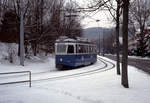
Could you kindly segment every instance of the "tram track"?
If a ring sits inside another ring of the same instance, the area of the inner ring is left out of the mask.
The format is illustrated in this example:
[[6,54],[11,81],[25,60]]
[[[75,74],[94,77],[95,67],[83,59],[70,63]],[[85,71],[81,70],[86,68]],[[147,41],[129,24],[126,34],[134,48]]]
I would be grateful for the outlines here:
[[[69,78],[73,78],[82,76],[91,75],[93,74],[102,72],[113,69],[115,66],[116,65],[111,62],[104,59],[100,57],[96,58],[104,64],[104,66],[100,67],[99,67],[96,69],[83,72],[71,74],[68,75],[68,74],[60,76],[50,77],[42,79],[32,79],[33,84],[34,83],[37,82],[49,81],[50,80],[51,81],[65,79]],[[32,73],[32,76],[39,75],[43,74],[42,75],[45,73],[49,73],[47,72],[43,72],[39,73]],[[111,67],[108,68],[108,63],[111,64]],[[9,84],[8,82],[7,84]],[[11,82],[10,84],[12,84]]]
[[[74,74],[61,76],[54,77],[43,79],[36,80],[32,80],[32,82],[38,82],[50,80],[53,81],[54,80],[58,80],[70,78],[78,77],[88,75],[92,75],[93,74],[102,72],[110,70],[114,68],[115,67],[115,63],[114,65],[113,63],[102,58],[98,57],[98,61],[99,60],[105,64],[103,67],[96,69],[84,72]],[[110,63],[112,66],[109,68],[107,68],[108,64],[106,62]],[[106,68],[108,69],[105,69]]]

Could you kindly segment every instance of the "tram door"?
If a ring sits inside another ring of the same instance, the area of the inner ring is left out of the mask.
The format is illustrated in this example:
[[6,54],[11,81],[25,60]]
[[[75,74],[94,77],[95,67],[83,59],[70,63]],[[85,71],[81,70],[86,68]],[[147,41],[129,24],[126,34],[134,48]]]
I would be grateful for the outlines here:
[[68,45],[67,54],[73,54],[74,52],[74,45]]

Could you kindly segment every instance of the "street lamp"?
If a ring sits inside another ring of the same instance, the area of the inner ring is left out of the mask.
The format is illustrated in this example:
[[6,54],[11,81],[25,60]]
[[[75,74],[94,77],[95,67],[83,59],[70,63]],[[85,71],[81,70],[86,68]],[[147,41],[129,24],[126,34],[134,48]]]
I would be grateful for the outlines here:
[[[99,38],[99,55],[100,53],[100,33],[98,28]],[[99,21],[101,20],[96,20],[96,21],[98,25],[99,28]]]
[[[102,56],[104,56],[104,31],[102,27],[102,43],[103,43],[102,47],[103,45],[102,50]],[[100,32],[98,30],[99,34],[99,54],[100,52]],[[97,23],[98,25],[99,28],[99,23],[98,22],[101,20],[96,20]]]
[[24,13],[24,9],[23,0],[21,0],[20,4],[21,12],[20,26],[20,65],[24,66],[24,19],[23,15]]
[[102,55],[103,57],[104,55],[104,30],[102,28],[102,37],[103,41],[101,42],[103,42]]

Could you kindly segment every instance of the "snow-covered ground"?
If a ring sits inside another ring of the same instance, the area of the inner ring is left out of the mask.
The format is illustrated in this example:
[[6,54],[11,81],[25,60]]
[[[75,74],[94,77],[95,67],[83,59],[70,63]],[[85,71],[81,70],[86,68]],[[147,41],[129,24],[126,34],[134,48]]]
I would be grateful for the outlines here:
[[149,57],[145,57],[135,56],[128,56],[129,58],[138,59],[150,60],[150,58]]
[[[0,103],[149,103],[150,101],[150,76],[141,71],[140,71],[135,68],[131,66],[128,66],[129,70],[128,72],[129,74],[129,84],[130,88],[128,89],[125,88],[121,86],[121,77],[117,75],[116,74],[116,68],[103,72],[87,75],[71,78],[56,80],[51,81],[51,80],[44,81],[40,82],[33,82],[31,88],[28,87],[28,83],[17,84],[7,85],[1,85],[0,88]],[[55,69],[54,58],[50,57],[47,60],[46,58],[44,62],[39,61],[37,62],[33,62],[29,64],[28,63],[23,67],[10,64],[8,65],[4,64],[0,64],[0,72],[12,71],[25,70],[30,70],[34,73],[50,71],[49,72],[48,74],[43,74],[36,76],[36,78],[40,77],[41,78],[45,75],[49,76],[50,77],[56,75],[64,75],[76,73],[91,70],[97,67],[97,66],[101,66],[104,65],[100,62],[98,62],[93,65],[84,68],[74,69],[76,70],[56,71]],[[103,58],[115,63],[115,62],[104,57]]]
[[[0,68],[4,68],[2,69],[0,69],[0,73],[15,72],[25,71],[26,70],[31,71],[32,76],[32,80],[36,80],[43,79],[52,78],[69,75],[73,75],[79,73],[79,74],[84,72],[84,73],[86,72],[87,74],[87,72],[95,70],[99,68],[103,68],[105,65],[105,64],[99,61],[98,61],[93,65],[85,67],[72,70],[61,71],[57,71],[59,70],[55,68],[55,64],[54,60],[55,61],[54,57],[50,57],[46,59],[45,62],[39,62],[41,61],[34,63],[36,62],[33,62],[28,65],[27,64],[23,67],[24,66],[8,65],[10,66],[6,65],[0,65]],[[26,74],[28,73],[22,73],[20,74],[14,74],[0,75],[1,79],[0,78],[0,83],[2,83],[18,81],[28,80],[29,79],[29,75]]]
[[[150,58],[148,57],[135,56],[128,56],[128,58],[135,59],[139,59],[150,60]],[[104,54],[106,55],[117,56],[115,54],[111,55],[113,54]],[[119,56],[122,57],[122,55]]]

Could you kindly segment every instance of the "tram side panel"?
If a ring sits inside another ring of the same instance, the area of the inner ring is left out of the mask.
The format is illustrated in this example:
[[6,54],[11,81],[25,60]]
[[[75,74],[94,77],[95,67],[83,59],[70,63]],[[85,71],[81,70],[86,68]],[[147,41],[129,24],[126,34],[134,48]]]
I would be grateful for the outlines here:
[[76,59],[75,55],[56,55],[56,67],[60,65],[64,66],[68,66],[73,67],[75,66],[75,57]]
[[79,54],[76,56],[76,60],[75,63],[76,61],[76,66],[84,66],[92,64],[96,62],[96,55],[92,54]]
[[63,66],[68,66],[73,67],[84,66],[89,65],[95,63],[97,59],[97,55],[95,54],[73,54],[71,55],[56,55],[56,66],[62,65]]

